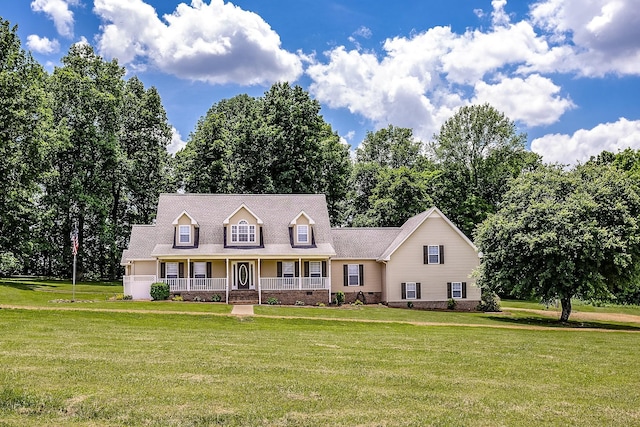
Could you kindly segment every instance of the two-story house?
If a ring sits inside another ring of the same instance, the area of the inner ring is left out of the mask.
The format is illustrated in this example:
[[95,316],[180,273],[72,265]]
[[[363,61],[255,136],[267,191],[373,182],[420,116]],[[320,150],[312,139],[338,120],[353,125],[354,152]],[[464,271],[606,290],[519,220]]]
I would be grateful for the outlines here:
[[386,303],[392,306],[407,306],[408,301],[418,308],[445,308],[449,299],[456,299],[458,308],[473,309],[480,300],[480,292],[470,274],[479,262],[476,247],[435,207],[409,219],[401,228],[330,228],[325,196],[318,195],[161,194],[155,224],[133,226],[129,248],[122,253],[122,264],[125,268],[124,292],[136,299],[148,299],[151,282],[162,281],[168,283],[172,294],[180,294],[186,301],[197,296],[207,301],[214,299],[230,303],[265,303],[270,297],[289,305],[302,300],[305,304],[330,303],[338,290],[345,293],[347,303],[359,299],[366,303]]

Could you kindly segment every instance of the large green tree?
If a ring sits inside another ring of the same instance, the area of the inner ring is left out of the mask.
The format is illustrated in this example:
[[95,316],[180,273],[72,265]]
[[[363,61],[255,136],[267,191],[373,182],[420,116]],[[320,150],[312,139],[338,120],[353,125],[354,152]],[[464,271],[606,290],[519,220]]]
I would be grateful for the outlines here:
[[46,74],[43,69],[21,46],[16,27],[11,27],[9,22],[0,18],[0,254],[5,253],[5,258],[12,257],[20,265],[28,269],[28,260],[38,249],[32,227],[39,219],[40,212],[37,208],[38,184],[42,175],[47,169],[44,155],[50,140],[51,113],[47,94],[45,90]]
[[476,238],[476,244],[483,255],[478,284],[496,292],[506,292],[519,297],[535,296],[547,301],[559,299],[562,305],[561,321],[568,321],[571,311],[571,298],[577,297],[592,300],[609,299],[621,290],[636,286],[640,265],[640,201],[638,183],[614,167],[608,166],[587,165],[568,172],[556,166],[539,167],[536,171],[524,173],[517,178],[503,198],[500,209],[480,226]]
[[539,156],[525,149],[526,134],[518,133],[514,122],[489,104],[463,106],[449,119],[444,123],[429,145],[429,150],[441,173],[440,178],[434,185],[434,200],[443,212],[467,234],[471,235],[475,227],[490,213],[495,212],[497,206],[508,187],[508,181],[520,174],[522,170],[531,169],[540,163]]

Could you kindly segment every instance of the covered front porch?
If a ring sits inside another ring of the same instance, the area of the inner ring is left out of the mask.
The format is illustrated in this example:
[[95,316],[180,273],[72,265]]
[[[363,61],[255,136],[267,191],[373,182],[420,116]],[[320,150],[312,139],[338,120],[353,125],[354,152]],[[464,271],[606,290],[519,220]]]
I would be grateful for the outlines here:
[[330,259],[269,259],[265,258],[243,259],[235,258],[213,259],[174,258],[156,259],[156,275],[135,276],[130,275],[122,278],[126,295],[132,295],[134,299],[151,298],[148,291],[152,282],[163,282],[168,284],[172,295],[180,295],[186,300],[192,300],[197,296],[199,300],[232,303],[256,303],[261,304],[270,298],[276,298],[284,304],[296,296],[292,302],[310,300],[306,303],[330,302]]

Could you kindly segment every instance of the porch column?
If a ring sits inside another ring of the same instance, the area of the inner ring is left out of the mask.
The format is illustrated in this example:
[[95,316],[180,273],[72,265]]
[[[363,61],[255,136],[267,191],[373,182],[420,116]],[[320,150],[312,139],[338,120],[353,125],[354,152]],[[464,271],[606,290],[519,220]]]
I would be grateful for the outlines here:
[[155,282],[157,282],[159,280],[160,276],[160,262],[158,258],[156,258],[156,277],[154,281]]
[[331,290],[332,286],[331,279],[331,259],[330,257],[327,261],[327,277],[325,280],[327,281],[328,291],[328,303],[331,304]]
[[187,272],[186,276],[187,292],[191,291],[190,290],[191,279],[190,268],[190,258],[187,258]]
[[229,277],[229,259],[227,258],[225,258],[226,270],[226,303],[229,304],[229,286],[230,282]]
[[259,305],[261,305],[261,260],[262,259],[258,258],[257,263],[257,267],[258,285],[259,301]]
[[299,274],[298,280],[299,284],[299,290],[302,290],[302,277],[304,273],[304,266],[302,263],[302,261],[300,257],[299,259],[299,266],[298,270]]

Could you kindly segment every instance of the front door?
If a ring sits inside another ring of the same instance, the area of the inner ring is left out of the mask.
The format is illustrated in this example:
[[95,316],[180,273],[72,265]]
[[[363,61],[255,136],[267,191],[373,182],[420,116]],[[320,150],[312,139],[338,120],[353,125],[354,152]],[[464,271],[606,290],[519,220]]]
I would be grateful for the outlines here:
[[242,290],[242,289],[247,290],[250,288],[251,280],[251,271],[249,262],[237,262],[237,270],[236,281],[237,289]]

